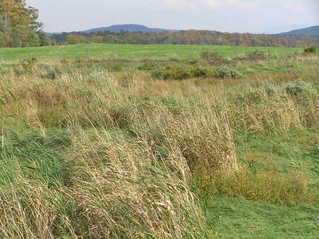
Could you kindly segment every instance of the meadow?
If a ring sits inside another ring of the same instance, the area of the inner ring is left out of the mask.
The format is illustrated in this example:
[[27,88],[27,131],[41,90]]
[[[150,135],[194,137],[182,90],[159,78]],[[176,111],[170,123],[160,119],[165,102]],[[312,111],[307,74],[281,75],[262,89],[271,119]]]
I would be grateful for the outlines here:
[[34,57],[40,60],[56,60],[69,59],[98,58],[103,59],[108,58],[131,59],[129,60],[151,58],[160,59],[168,59],[172,58],[189,59],[198,58],[202,51],[215,51],[224,56],[225,57],[232,57],[247,53],[248,52],[261,51],[281,56],[289,55],[302,52],[302,48],[258,47],[249,47],[219,46],[197,45],[134,45],[124,44],[120,45],[116,44],[93,44],[64,45],[58,46],[15,48],[0,48],[0,60],[5,61],[18,61],[22,59]]
[[319,53],[303,53],[303,49],[283,48],[253,48],[218,46],[144,46],[91,44],[69,46],[11,49],[0,49],[1,60],[0,69],[0,238],[128,238],[185,239],[220,238],[227,239],[318,238],[319,186],[319,82]]

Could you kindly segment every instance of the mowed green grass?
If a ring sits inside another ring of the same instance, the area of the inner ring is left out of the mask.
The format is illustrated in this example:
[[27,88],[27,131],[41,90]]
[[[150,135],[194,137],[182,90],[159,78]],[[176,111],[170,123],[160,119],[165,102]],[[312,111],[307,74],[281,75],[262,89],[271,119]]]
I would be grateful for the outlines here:
[[191,45],[139,45],[117,44],[81,44],[77,45],[72,45],[25,48],[0,48],[0,60],[5,61],[16,61],[27,58],[34,57],[40,60],[52,60],[73,59],[96,58],[111,58],[132,59],[159,58],[164,59],[170,58],[191,59],[198,58],[202,51],[216,52],[226,57],[232,57],[237,56],[258,50],[259,51],[269,52],[269,54],[283,56],[293,54],[297,52],[302,52],[302,49],[298,48],[263,47],[246,47],[224,46]]
[[[222,195],[216,195],[213,199],[206,202],[205,211],[212,233],[216,238],[229,239],[317,239],[319,228],[319,205],[309,205],[305,204],[285,206],[287,205],[276,205],[258,201],[248,200],[243,197],[233,197]],[[282,169],[289,170],[294,169],[299,172],[305,171],[313,184],[317,186],[319,173],[318,168],[319,164],[318,157],[319,156],[318,137],[317,133],[312,130],[300,129],[294,129],[282,135],[278,136],[262,136],[257,134],[248,136],[240,135],[237,140],[237,148],[239,157],[244,160],[244,155],[249,149],[256,161],[250,165],[257,170],[262,168],[261,163],[262,159],[271,159],[264,166],[271,164],[280,165]]]
[[252,201],[241,198],[223,197],[219,197],[214,200],[208,201],[206,214],[208,219],[208,222],[212,232],[212,238],[229,239],[317,239],[318,237],[319,226],[318,219],[318,207],[316,206],[305,205],[297,206],[279,206]]

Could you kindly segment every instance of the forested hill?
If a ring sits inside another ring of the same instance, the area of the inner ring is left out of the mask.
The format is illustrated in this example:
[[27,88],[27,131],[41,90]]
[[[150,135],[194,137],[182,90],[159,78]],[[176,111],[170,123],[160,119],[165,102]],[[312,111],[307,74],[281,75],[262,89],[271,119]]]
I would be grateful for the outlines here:
[[319,38],[319,24],[318,26],[314,26],[306,28],[300,29],[295,30],[279,34],[280,35],[291,35],[308,36],[318,36]]
[[82,32],[87,33],[101,32],[106,31],[118,33],[121,32],[142,32],[146,33],[155,32],[171,32],[171,30],[156,28],[150,28],[146,26],[142,25],[132,24],[126,24],[122,25],[114,25],[106,27],[95,28],[84,31]]
[[93,43],[107,43],[130,44],[186,44],[215,45],[255,46],[276,46],[299,47],[303,47],[313,45],[319,45],[319,37],[290,35],[285,36],[277,35],[253,34],[226,33],[214,31],[205,31],[189,30],[187,31],[165,32],[151,32],[147,33],[141,32],[120,32],[118,33],[101,31],[88,33],[82,32],[78,32],[55,34],[51,35],[52,40],[57,44],[68,44]]

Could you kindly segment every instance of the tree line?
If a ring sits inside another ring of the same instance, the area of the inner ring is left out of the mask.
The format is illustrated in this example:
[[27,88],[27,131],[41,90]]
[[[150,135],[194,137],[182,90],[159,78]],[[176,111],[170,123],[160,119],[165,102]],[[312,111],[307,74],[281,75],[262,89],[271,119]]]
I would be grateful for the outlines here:
[[70,44],[93,43],[106,43],[129,44],[188,44],[211,45],[224,45],[247,46],[269,46],[292,47],[305,47],[315,45],[319,45],[319,37],[291,36],[268,35],[264,34],[251,34],[227,33],[212,31],[202,31],[191,30],[187,31],[166,32],[156,33],[128,32],[112,33],[114,32],[102,32],[88,33],[78,32],[55,34],[50,37],[55,44]]

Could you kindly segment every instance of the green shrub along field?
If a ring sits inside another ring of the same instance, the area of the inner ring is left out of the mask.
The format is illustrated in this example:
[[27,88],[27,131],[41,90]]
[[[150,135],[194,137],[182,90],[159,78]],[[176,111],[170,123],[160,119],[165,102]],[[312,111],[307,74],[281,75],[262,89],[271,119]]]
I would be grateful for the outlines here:
[[0,69],[0,238],[115,238],[198,239],[211,238],[234,239],[317,239],[319,230],[319,54],[291,48],[253,48],[218,46],[108,45],[91,44],[85,45],[14,49],[0,49],[1,60]]

